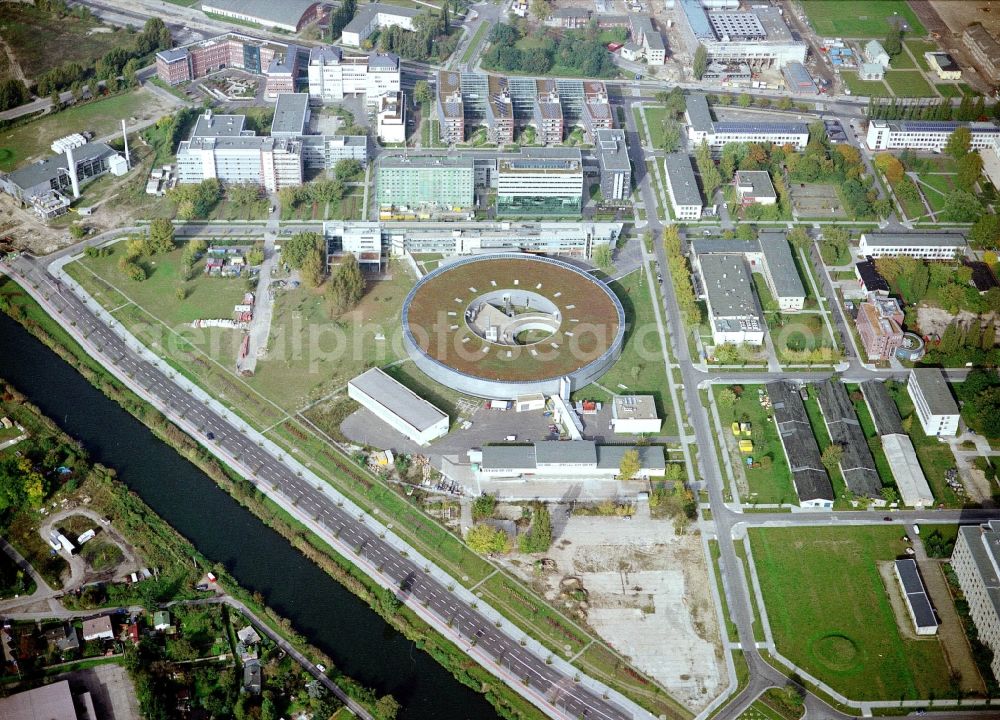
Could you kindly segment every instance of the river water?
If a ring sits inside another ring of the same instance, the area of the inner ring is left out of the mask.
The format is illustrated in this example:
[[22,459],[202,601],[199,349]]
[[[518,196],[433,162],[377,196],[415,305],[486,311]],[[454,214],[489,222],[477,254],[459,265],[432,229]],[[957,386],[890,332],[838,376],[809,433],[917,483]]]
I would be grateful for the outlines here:
[[381,694],[390,693],[404,706],[399,718],[407,720],[464,720],[496,717],[495,712],[482,696],[460,684],[433,659],[383,621],[375,612],[291,547],[285,539],[267,527],[223,491],[210,478],[151,433],[146,427],[102,394],[72,368],[9,317],[0,312],[0,376],[10,382],[73,437],[82,442],[94,460],[117,470],[119,478],[142,497],[148,505],[196,546],[210,560],[223,563],[241,585],[251,591],[257,591],[308,640],[329,655],[343,672]]

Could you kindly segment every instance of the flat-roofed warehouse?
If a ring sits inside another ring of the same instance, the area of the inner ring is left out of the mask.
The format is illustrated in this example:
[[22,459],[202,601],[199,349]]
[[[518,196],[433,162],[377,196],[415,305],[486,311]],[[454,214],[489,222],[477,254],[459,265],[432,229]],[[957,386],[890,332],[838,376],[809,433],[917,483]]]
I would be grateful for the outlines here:
[[881,482],[865,436],[845,387],[841,382],[827,381],[817,384],[819,403],[832,442],[840,445],[843,450],[840,466],[848,490],[856,496],[865,496],[871,498],[881,498]]
[[900,584],[911,620],[918,635],[932,635],[937,634],[939,624],[922,580],[919,574],[916,562],[912,558],[897,559],[894,564],[894,570],[896,577]]
[[766,385],[781,443],[787,458],[794,485],[802,508],[818,510],[832,510],[834,497],[832,484],[822,463],[819,448],[811,427],[802,399],[795,388],[788,383],[777,381]]
[[622,456],[633,449],[637,452],[640,466],[636,478],[647,478],[651,475],[662,475],[665,470],[665,455],[661,446],[600,445],[590,440],[573,441],[543,441],[528,445],[506,445],[484,446],[480,453],[471,453],[478,461],[474,470],[481,480],[512,480],[530,476],[535,479],[562,480],[623,480],[618,477]]
[[280,29],[292,33],[298,32],[308,23],[319,18],[322,13],[322,4],[313,0],[281,0],[277,3],[273,0],[209,0],[200,4],[203,12],[217,15],[270,28]]
[[381,420],[409,438],[423,446],[446,434],[449,428],[449,419],[447,415],[378,368],[372,368],[348,382],[348,396],[373,413]]

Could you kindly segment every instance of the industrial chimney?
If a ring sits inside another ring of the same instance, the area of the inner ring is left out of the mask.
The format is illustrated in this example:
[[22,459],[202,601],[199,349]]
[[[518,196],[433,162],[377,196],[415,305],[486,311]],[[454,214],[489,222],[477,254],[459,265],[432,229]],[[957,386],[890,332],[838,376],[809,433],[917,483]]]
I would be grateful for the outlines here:
[[128,145],[126,129],[125,120],[121,119],[121,125],[122,129],[124,146],[126,165],[130,170],[131,167],[129,149]]
[[87,140],[80,134],[74,134],[56,140],[52,143],[51,148],[55,153],[65,153],[67,162],[67,169],[70,177],[74,199],[80,198],[79,183],[76,170],[76,162],[72,151],[87,144]]

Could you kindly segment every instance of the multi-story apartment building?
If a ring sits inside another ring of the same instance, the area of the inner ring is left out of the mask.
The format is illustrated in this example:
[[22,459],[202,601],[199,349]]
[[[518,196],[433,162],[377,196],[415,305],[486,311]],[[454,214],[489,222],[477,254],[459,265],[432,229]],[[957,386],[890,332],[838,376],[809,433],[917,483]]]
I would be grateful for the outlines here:
[[631,168],[626,141],[625,131],[621,129],[599,129],[596,133],[594,152],[597,156],[600,167],[600,181],[601,193],[605,202],[617,202],[628,200],[631,195]]
[[335,46],[315,47],[310,51],[308,64],[309,94],[312,99],[324,102],[337,102],[351,95],[365,95],[367,105],[377,105],[381,98],[400,91],[400,67],[398,55],[390,53],[350,54]]
[[514,142],[514,124],[513,105],[506,77],[491,75],[488,78],[488,95],[486,105],[486,125],[490,142],[502,145]]
[[518,157],[503,156],[498,160],[497,175],[497,210],[498,214],[571,216],[580,214],[583,192],[583,165],[580,150],[573,148],[524,148]]
[[977,22],[970,25],[965,29],[962,35],[963,42],[983,74],[992,83],[1000,83],[1000,44],[985,28],[982,24]]
[[869,123],[865,141],[870,150],[910,149],[932,151],[942,151],[952,134],[958,127],[967,127],[971,132],[971,149],[990,149],[1000,136],[1000,127],[992,123],[982,122],[926,121],[888,121],[871,119]]
[[887,361],[894,357],[903,342],[904,335],[902,325],[904,317],[902,309],[896,299],[877,295],[873,295],[870,299],[859,304],[856,326],[868,359],[874,361]]
[[438,75],[437,90],[435,99],[440,130],[441,141],[449,144],[462,143],[465,138],[465,113],[460,72],[440,71]]
[[467,126],[485,126],[492,142],[511,142],[518,127],[532,126],[536,128],[538,138],[549,144],[561,142],[568,126],[582,126],[587,141],[593,143],[595,130],[614,126],[606,88],[603,82],[562,79],[540,79],[521,77],[503,77],[468,72],[438,71],[436,108],[441,140],[449,144],[464,142]]
[[691,163],[690,157],[686,153],[679,152],[668,154],[664,161],[667,191],[673,210],[676,219],[689,220],[700,220],[704,208],[704,204]]
[[413,210],[438,208],[456,210],[468,209],[474,206],[475,176],[473,158],[457,156],[384,156],[379,159],[377,177],[377,194],[379,207],[386,210],[399,209]]
[[991,668],[995,678],[1000,679],[1000,520],[991,520],[984,524],[963,526],[959,528],[951,561],[952,567],[968,604],[970,615],[977,629],[979,638],[993,653]]
[[544,145],[557,144],[563,142],[563,114],[557,82],[552,79],[536,79],[537,98],[534,122],[538,134],[538,138]]
[[937,368],[919,368],[911,370],[907,385],[908,394],[911,398],[925,434],[938,437],[953,436],[957,434],[959,422],[959,409],[942,371]]
[[908,256],[928,260],[952,260],[966,252],[967,243],[964,235],[958,232],[870,232],[862,234],[859,242],[858,255],[865,257],[877,258],[888,256]]
[[798,149],[803,149],[807,145],[809,137],[807,124],[794,122],[717,122],[713,119],[705,94],[693,93],[687,96],[686,115],[688,137],[696,145],[704,141],[713,149],[720,149],[728,143],[739,142],[772,143],[776,145],[791,145]]

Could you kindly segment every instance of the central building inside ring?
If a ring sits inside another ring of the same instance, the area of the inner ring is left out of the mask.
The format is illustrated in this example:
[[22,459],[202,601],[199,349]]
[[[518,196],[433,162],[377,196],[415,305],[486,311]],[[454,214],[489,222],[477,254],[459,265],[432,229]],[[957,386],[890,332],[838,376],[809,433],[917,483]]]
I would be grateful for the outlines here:
[[625,318],[621,302],[603,282],[567,263],[554,259],[524,254],[494,254],[461,259],[438,268],[419,281],[404,301],[402,316],[404,343],[409,355],[423,372],[442,384],[470,395],[507,401],[528,393],[558,394],[565,383],[571,392],[596,380],[608,370],[620,356],[625,330]]

